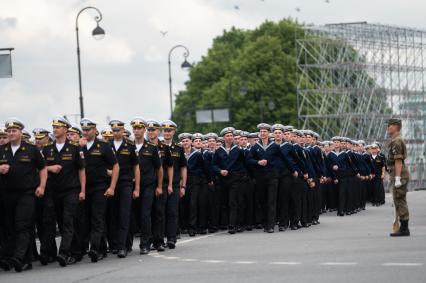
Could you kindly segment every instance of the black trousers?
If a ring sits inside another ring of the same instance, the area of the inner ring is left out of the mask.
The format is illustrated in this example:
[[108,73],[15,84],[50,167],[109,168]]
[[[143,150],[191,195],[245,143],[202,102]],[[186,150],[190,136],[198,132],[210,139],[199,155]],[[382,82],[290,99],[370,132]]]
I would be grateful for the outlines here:
[[31,262],[32,247],[35,204],[35,199],[34,190],[30,191],[23,192],[13,191],[8,191],[3,194],[6,231],[6,235],[7,237],[3,252],[6,257],[14,257],[25,262]]
[[307,190],[306,189],[306,184],[305,180],[301,177],[297,177],[299,178],[293,178],[293,181],[291,187],[291,198],[289,212],[290,220],[290,224],[293,225],[297,225],[301,219],[302,209],[302,192]]
[[294,186],[294,178],[291,174],[280,175],[279,179],[278,200],[279,205],[277,206],[279,209],[278,213],[279,217],[279,227],[288,227],[290,223],[290,215],[292,214],[290,210],[294,208],[294,204],[291,203],[295,201]]
[[115,194],[110,204],[111,208],[110,213],[110,217],[109,222],[110,228],[109,230],[111,234],[109,238],[109,242],[110,248],[120,250],[124,250],[126,247],[126,243],[128,236],[130,223],[132,199],[133,187],[133,182],[119,182],[116,187]]
[[141,185],[140,200],[140,231],[141,235],[140,240],[140,248],[149,247],[152,241],[152,211],[155,195],[156,183],[148,185]]
[[[40,241],[40,255],[54,257],[56,257],[57,253],[57,247],[55,239],[56,233],[56,220],[54,204],[52,197],[53,190],[49,188],[45,189],[45,194],[43,198],[35,198],[35,225],[37,232],[37,236]],[[36,250],[35,235],[34,233],[33,242],[33,248],[35,250],[32,254],[36,254]]]
[[312,202],[313,206],[312,211],[312,220],[318,220],[320,215],[321,211],[322,198],[323,184],[320,183],[320,179],[318,178],[316,179],[315,180],[315,186],[316,187],[312,188]]
[[311,223],[312,219],[312,189],[307,185],[309,184],[305,183],[302,190],[301,191],[301,223],[304,224]]
[[216,178],[213,185],[209,185],[207,189],[208,201],[208,228],[211,229],[218,229],[219,225],[220,215],[220,193],[219,189],[220,187],[218,184],[220,179]]
[[77,190],[59,194],[54,194],[53,197],[55,207],[56,217],[58,223],[61,236],[61,241],[59,249],[59,253],[62,254],[69,255],[70,250],[73,237],[74,233],[74,223],[79,203],[79,191]]
[[173,193],[171,194],[166,194],[167,199],[166,200],[166,233],[167,241],[170,242],[176,243],[177,239],[178,226],[179,214],[179,202],[180,198],[179,191],[179,184],[174,184],[173,187]]
[[274,228],[275,224],[276,216],[277,196],[278,186],[278,173],[273,169],[269,169],[268,171],[264,170],[256,173],[256,224],[262,224],[268,229]]
[[152,226],[153,240],[153,244],[156,246],[164,244],[165,231],[166,221],[166,205],[168,194],[168,184],[163,184],[162,188],[163,192],[160,196],[154,198],[152,213]]
[[382,193],[383,183],[381,177],[382,176],[375,176],[373,180],[372,181],[372,187],[373,187],[372,191],[373,195],[372,200],[373,204],[380,204],[382,201]]
[[6,238],[6,237],[5,216],[3,194],[4,193],[0,191],[0,258],[3,254],[3,249],[5,244]]
[[366,207],[367,195],[367,188],[370,182],[370,180],[363,180],[365,181],[361,181],[361,185],[360,200],[360,208],[364,208],[363,209]]
[[104,194],[107,188],[107,184],[102,186],[98,186],[94,188],[88,187],[87,189],[85,203],[84,201],[85,209],[84,207],[86,221],[85,222],[84,233],[82,234],[83,240],[83,247],[87,246],[86,239],[89,239],[90,245],[90,249],[99,252],[105,252],[102,249],[101,242],[104,236],[105,232],[105,216],[107,200]]
[[252,177],[248,176],[246,176],[244,180],[242,185],[243,189],[242,194],[243,198],[242,200],[244,220],[243,221],[244,225],[248,226],[252,226],[254,223],[254,197],[255,183]]
[[333,183],[329,183],[325,186],[327,186],[327,209],[332,210],[337,208],[337,201],[338,185]]
[[207,229],[207,185],[203,176],[197,176],[189,175],[187,182],[187,200],[186,207],[189,208],[189,218],[188,222],[190,230],[203,229]]
[[325,183],[321,185],[321,211],[326,210],[329,205],[327,202],[328,200],[328,192],[329,184],[327,183]]
[[223,187],[220,181],[221,180],[218,180],[216,185],[216,189],[218,192],[219,202],[218,207],[219,205],[219,225],[221,229],[225,229],[228,227],[229,223],[229,194],[228,189],[227,187]]
[[140,232],[140,225],[141,221],[140,218],[141,214],[140,201],[141,203],[140,198],[139,198],[132,200],[131,209],[130,221],[128,237],[127,236],[126,245],[128,251],[132,250],[133,244],[134,236]]
[[229,223],[229,227],[234,228],[243,226],[243,188],[242,186],[245,175],[240,173],[230,173],[225,177],[220,175],[220,181],[222,189],[225,189],[228,193]]
[[351,182],[351,178],[347,176],[343,175],[341,175],[338,180],[339,180],[338,187],[338,213],[343,213],[348,212],[350,211],[351,203],[350,192],[352,188],[350,182]]

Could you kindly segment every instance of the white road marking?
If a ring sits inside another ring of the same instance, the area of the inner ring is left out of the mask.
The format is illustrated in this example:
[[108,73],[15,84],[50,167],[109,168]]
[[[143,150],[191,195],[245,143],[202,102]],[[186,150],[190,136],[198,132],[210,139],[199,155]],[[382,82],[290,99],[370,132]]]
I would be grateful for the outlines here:
[[253,264],[257,262],[254,261],[236,261],[232,262],[232,264]]
[[208,263],[223,263],[226,261],[222,260],[202,260],[199,262]]
[[270,264],[275,265],[299,265],[302,263],[300,262],[270,262]]
[[208,238],[216,235],[223,234],[226,232],[219,232],[217,233],[212,234],[196,237],[190,238],[185,240],[179,241],[175,244],[178,245],[185,244],[191,242],[202,239]]
[[382,266],[422,266],[425,264],[421,263],[383,263]]
[[170,256],[165,256],[162,258],[170,260],[175,260],[180,259],[180,257]]
[[179,259],[179,261],[188,262],[192,262],[199,261],[197,259],[185,258],[181,258],[183,259]]
[[324,263],[320,263],[320,265],[333,266],[353,266],[359,264],[355,262],[326,262]]

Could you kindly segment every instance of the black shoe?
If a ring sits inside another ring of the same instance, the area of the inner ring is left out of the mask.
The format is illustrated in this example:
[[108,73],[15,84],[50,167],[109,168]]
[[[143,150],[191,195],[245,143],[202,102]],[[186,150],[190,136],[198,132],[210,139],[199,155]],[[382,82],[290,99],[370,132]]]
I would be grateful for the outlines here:
[[190,237],[194,237],[196,234],[194,230],[189,230],[188,234],[189,234]]
[[122,250],[118,250],[117,255],[118,258],[125,258],[127,255],[127,251],[123,249]]
[[295,225],[291,225],[290,228],[292,230],[298,230],[298,227]]
[[279,226],[279,231],[281,232],[286,231],[288,227],[284,226]]
[[44,266],[48,265],[49,261],[50,263],[49,256],[41,254],[40,254],[38,258],[39,258],[40,263]]
[[229,227],[228,233],[231,234],[235,234],[236,232],[235,228],[233,227]]
[[216,228],[210,228],[209,230],[208,228],[208,233],[212,233],[210,234],[215,233],[219,230]]
[[299,229],[303,227],[300,223],[297,223],[296,225],[297,229]]
[[1,260],[0,258],[0,268],[4,270],[5,271],[9,271],[12,267],[11,263],[6,258],[2,258]]
[[312,223],[312,225],[318,225],[320,223],[317,223],[317,220],[313,220]]
[[142,247],[140,250],[140,254],[142,255],[146,255],[149,254],[150,251],[148,247],[144,246],[146,247]]
[[112,249],[111,252],[113,254],[118,254],[119,250],[117,249]]
[[170,241],[166,243],[168,244],[167,245],[169,249],[175,249],[175,243]]
[[247,227],[246,225],[246,231],[252,231],[253,227],[252,225],[248,225]]
[[92,263],[94,263],[98,262],[99,258],[98,252],[94,250],[90,250],[88,254],[89,258],[90,258]]
[[24,263],[22,266],[22,271],[32,270],[33,266],[32,267],[32,263]]
[[401,220],[400,223],[401,224],[400,227],[399,231],[395,232],[390,234],[391,237],[410,236],[410,232],[408,226],[408,220]]
[[59,254],[56,258],[57,261],[61,267],[66,267],[67,263],[67,256],[63,255],[64,254]]
[[343,217],[345,214],[342,212],[337,213],[338,216]]
[[267,231],[265,232],[270,233],[274,233],[274,229],[272,228],[270,228],[265,230]]
[[207,230],[205,229],[200,229],[199,232],[199,234],[204,235],[208,234],[207,233]]
[[257,224],[255,228],[258,229],[263,229],[263,225],[261,224]]
[[13,266],[16,272],[22,272],[23,270],[24,264],[22,264],[21,260],[17,258],[13,257],[9,260],[11,266]]
[[164,246],[161,244],[157,245],[155,247],[158,252],[164,252],[165,250]]
[[188,234],[188,230],[186,229],[182,229],[181,232],[181,234]]
[[244,228],[242,227],[238,227],[236,230],[237,233],[242,233],[244,230]]
[[69,265],[76,264],[79,260],[76,259],[78,258],[71,256],[67,258],[67,263],[66,261],[67,265]]

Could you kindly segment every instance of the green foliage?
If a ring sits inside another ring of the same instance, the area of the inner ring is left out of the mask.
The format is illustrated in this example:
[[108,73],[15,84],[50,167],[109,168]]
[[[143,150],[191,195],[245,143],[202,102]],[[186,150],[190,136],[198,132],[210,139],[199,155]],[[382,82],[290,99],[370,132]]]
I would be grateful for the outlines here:
[[[219,132],[223,127],[231,125],[239,129],[254,131],[257,124],[262,122],[290,124],[297,125],[297,113],[296,90],[297,84],[295,34],[303,34],[302,26],[291,19],[286,19],[276,23],[267,21],[254,30],[244,30],[233,28],[229,31],[224,31],[222,35],[214,39],[213,44],[206,55],[190,70],[189,80],[186,84],[186,90],[179,93],[176,98],[176,104],[173,119],[178,123],[180,132],[205,132],[212,131]],[[219,108],[230,108],[231,123],[196,124],[195,117],[195,111],[205,109],[216,109]],[[247,93],[241,90],[245,88]]]

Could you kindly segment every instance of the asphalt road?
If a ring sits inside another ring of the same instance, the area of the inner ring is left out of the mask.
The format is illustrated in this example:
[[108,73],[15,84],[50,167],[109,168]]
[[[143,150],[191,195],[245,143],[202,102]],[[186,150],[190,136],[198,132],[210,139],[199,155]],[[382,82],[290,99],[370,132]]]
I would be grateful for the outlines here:
[[411,216],[410,226],[412,237],[392,238],[388,237],[393,219],[393,209],[388,196],[386,205],[378,208],[370,207],[365,211],[349,217],[337,217],[334,213],[321,216],[321,225],[296,231],[277,232],[268,235],[259,230],[232,235],[223,232],[194,238],[183,237],[175,250],[140,256],[136,242],[133,252],[125,259],[119,259],[112,255],[97,264],[91,263],[86,257],[81,263],[63,268],[55,264],[44,267],[36,263],[33,270],[20,273],[0,271],[0,282],[46,283],[51,282],[183,282],[293,282],[301,283],[338,282],[371,282],[375,283],[386,282],[426,282],[426,191],[409,193],[409,204]]

